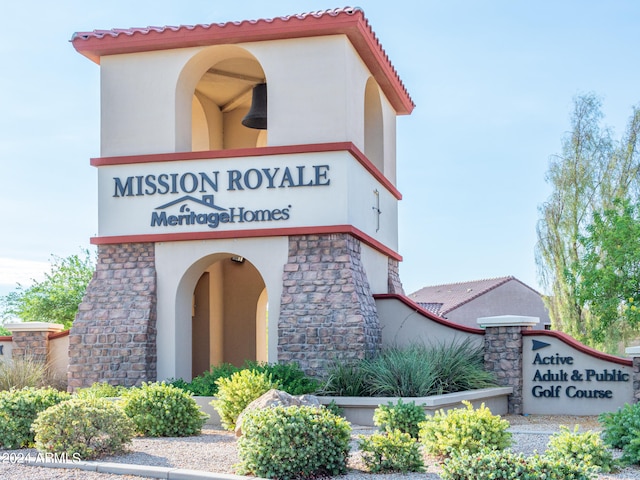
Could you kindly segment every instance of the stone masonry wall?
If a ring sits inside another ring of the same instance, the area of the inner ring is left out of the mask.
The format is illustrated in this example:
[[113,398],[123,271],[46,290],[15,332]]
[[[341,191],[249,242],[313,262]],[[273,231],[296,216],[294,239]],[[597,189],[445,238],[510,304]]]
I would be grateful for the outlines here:
[[361,246],[359,240],[348,234],[289,236],[289,259],[284,268],[282,297],[278,333],[278,359],[282,362],[295,361],[310,375],[323,376],[334,359],[344,360],[368,358],[377,353],[381,345],[381,331],[376,307],[361,260]]
[[522,349],[523,341],[521,332],[523,327],[519,326],[507,326],[491,327],[487,326],[485,331],[484,358],[485,368],[495,374],[497,380],[500,385],[513,387],[513,394],[509,396],[508,405],[509,413],[518,414],[523,413]]
[[116,385],[132,386],[156,379],[156,288],[155,247],[153,243],[100,245],[98,249],[98,260],[95,274],[88,287],[71,330],[69,340],[69,364],[68,379],[69,391],[88,386],[95,382],[106,382]]
[[389,256],[388,261],[388,293],[392,294],[396,294],[403,295],[405,294],[400,278],[399,273],[399,262]]
[[12,353],[12,358],[30,358],[45,363],[48,361],[49,342],[49,331],[17,331],[12,333],[12,340],[13,344]]

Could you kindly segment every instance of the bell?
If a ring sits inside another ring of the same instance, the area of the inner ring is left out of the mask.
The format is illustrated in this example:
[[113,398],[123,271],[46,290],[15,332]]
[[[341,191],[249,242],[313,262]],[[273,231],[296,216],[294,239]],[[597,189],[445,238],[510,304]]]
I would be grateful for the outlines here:
[[267,83],[260,83],[253,88],[251,108],[247,114],[242,120],[241,123],[248,128],[267,130]]

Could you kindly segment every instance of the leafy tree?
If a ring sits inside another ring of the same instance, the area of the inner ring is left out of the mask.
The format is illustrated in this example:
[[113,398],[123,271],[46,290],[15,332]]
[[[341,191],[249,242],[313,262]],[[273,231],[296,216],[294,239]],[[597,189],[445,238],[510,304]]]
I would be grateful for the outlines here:
[[95,262],[94,256],[90,254],[88,250],[84,250],[82,255],[74,255],[64,258],[52,256],[51,272],[45,275],[45,279],[41,282],[36,281],[30,286],[26,288],[18,284],[16,291],[10,293],[4,297],[0,298],[0,306],[2,310],[2,316],[4,320],[16,317],[26,322],[33,321],[43,321],[63,324],[66,328],[70,329],[87,286],[93,275]]
[[567,279],[575,285],[578,299],[598,321],[593,327],[591,335],[595,341],[604,344],[627,339],[633,335],[637,335],[640,320],[640,203],[631,204],[629,200],[616,199],[612,208],[606,209],[603,213],[595,212],[593,216],[593,222],[587,226],[587,234],[580,237],[580,243],[584,250],[583,259],[570,269],[576,275]]
[[542,283],[548,294],[545,298],[553,328],[566,332],[587,345],[598,346],[591,333],[599,321],[592,309],[585,309],[584,303],[578,296],[576,281],[570,281],[579,277],[577,271],[584,257],[584,249],[580,241],[581,236],[585,235],[595,213],[611,207],[616,198],[638,197],[640,161],[638,155],[638,145],[640,129],[640,107],[634,107],[626,132],[620,141],[614,141],[611,130],[602,126],[601,100],[593,94],[575,97],[571,121],[571,131],[562,139],[562,153],[552,158],[546,178],[552,189],[550,197],[540,208],[541,216],[537,228],[536,260]]

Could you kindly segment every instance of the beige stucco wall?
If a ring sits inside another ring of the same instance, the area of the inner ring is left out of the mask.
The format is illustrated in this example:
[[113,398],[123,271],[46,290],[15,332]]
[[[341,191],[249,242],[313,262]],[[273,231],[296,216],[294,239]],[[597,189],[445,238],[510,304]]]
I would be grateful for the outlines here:
[[0,355],[0,361],[4,361],[9,360],[11,359],[12,343],[11,339],[6,341],[2,340],[4,341],[0,341],[0,345],[2,345],[3,346],[2,351],[2,355]]
[[449,343],[455,341],[460,341],[469,338],[481,345],[485,337],[481,334],[471,333],[447,326],[430,319],[401,301],[396,299],[376,299],[376,305],[382,330],[382,346],[405,346],[417,343]]
[[[156,244],[156,265],[158,282],[157,331],[158,379],[178,378],[191,379],[191,348],[192,328],[191,323],[192,303],[192,293],[199,278],[206,269],[217,260],[230,254],[243,256],[254,265],[261,275],[266,286],[269,302],[268,328],[270,332],[277,332],[282,286],[283,265],[288,261],[288,237],[270,237],[265,238],[231,239],[198,241],[164,242]],[[268,361],[277,362],[277,335],[269,335]]]
[[477,319],[481,317],[488,317],[506,315],[512,315],[538,317],[540,321],[534,328],[539,329],[544,329],[544,325],[550,323],[548,313],[539,294],[514,279],[501,285],[446,314],[446,318],[453,322],[472,327],[477,327]]
[[[189,151],[194,147],[201,149],[206,143],[206,131],[204,110],[193,103],[194,88],[204,72],[217,62],[230,56],[253,58],[261,65],[267,79],[269,100],[268,107],[269,126],[268,145],[287,145],[351,141],[364,153],[365,147],[364,104],[366,83],[372,76],[345,35],[248,43],[229,46],[214,46],[105,56],[101,58],[101,156],[111,156]],[[379,91],[384,129],[384,173],[395,182],[395,113],[383,94]],[[231,142],[223,148],[235,148],[247,146],[243,141]],[[220,139],[211,138],[212,148],[220,144]],[[212,124],[221,121],[210,117],[208,121]]]
[[69,362],[69,335],[65,335],[60,337],[49,340],[49,351],[48,360],[52,369],[59,378],[66,378]]

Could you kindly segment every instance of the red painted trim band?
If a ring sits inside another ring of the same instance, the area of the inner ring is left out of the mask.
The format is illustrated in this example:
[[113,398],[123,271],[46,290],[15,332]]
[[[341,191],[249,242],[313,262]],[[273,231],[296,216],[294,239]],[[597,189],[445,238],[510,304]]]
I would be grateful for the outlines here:
[[12,340],[12,336],[0,336],[0,342],[11,342]]
[[297,227],[288,228],[241,230],[212,232],[191,232],[160,234],[151,234],[91,237],[90,244],[97,245],[156,242],[206,240],[284,236],[341,233],[350,234],[372,248],[398,261],[402,261],[402,256],[372,237],[351,225],[333,225],[329,226]]
[[550,330],[523,330],[522,332],[523,336],[548,336],[556,338],[573,348],[581,352],[596,358],[625,366],[633,366],[633,360],[604,353],[587,346],[581,343],[567,334],[562,332]]
[[51,340],[67,336],[69,336],[70,332],[70,329],[65,330],[60,332],[51,332],[48,337],[49,340]]
[[468,333],[483,335],[485,334],[485,330],[477,328],[470,327],[453,322],[440,317],[425,309],[406,296],[397,294],[374,294],[373,297],[377,300],[395,299],[400,301],[420,314],[437,323],[450,328]]
[[332,142],[334,143],[310,144],[248,148],[229,150],[221,150],[138,155],[124,156],[91,158],[90,163],[94,167],[136,164],[193,160],[225,159],[232,158],[310,153],[347,151],[380,183],[398,200],[402,200],[402,195],[397,189],[357,147],[351,142]]

